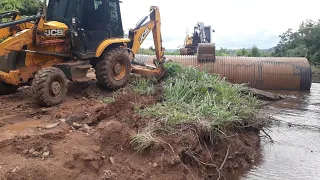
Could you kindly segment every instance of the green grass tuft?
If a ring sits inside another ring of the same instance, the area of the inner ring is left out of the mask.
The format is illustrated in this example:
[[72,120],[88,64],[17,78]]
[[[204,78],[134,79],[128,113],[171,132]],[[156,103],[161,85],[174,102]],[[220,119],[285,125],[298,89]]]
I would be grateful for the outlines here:
[[131,84],[133,87],[134,92],[139,94],[142,95],[151,95],[155,94],[155,86],[152,79],[145,78],[143,77],[139,77],[132,81]]
[[139,111],[142,115],[163,118],[170,124],[176,124],[204,119],[208,120],[213,127],[227,125],[236,122],[241,122],[253,117],[260,102],[254,97],[250,95],[246,95],[241,92],[245,89],[244,85],[231,84],[224,79],[214,74],[210,74],[204,71],[200,71],[191,67],[185,67],[177,63],[172,62],[166,64],[167,75],[164,81],[164,97],[165,101],[163,102]]
[[109,103],[107,104],[115,102],[115,97],[107,97],[102,100],[104,103]]

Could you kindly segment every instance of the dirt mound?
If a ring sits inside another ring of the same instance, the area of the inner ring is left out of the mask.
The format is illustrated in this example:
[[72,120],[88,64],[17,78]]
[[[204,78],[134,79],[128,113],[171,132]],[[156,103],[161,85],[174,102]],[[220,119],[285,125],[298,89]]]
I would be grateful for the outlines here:
[[[257,132],[246,130],[241,131],[230,128],[223,137],[215,137],[215,141],[208,141],[204,133],[193,126],[176,127],[176,133],[160,130],[154,133],[155,144],[143,152],[137,152],[133,147],[131,139],[149,125],[154,123],[154,119],[145,118],[136,114],[136,110],[155,104],[161,100],[160,92],[152,96],[135,94],[132,90],[125,89],[118,91],[113,101],[107,102],[102,100],[115,96],[109,92],[103,91],[98,87],[92,86],[91,82],[87,84],[76,83],[72,85],[67,100],[61,105],[51,108],[40,108],[34,104],[30,98],[22,98],[30,93],[27,88],[25,92],[20,91],[16,94],[0,97],[0,106],[1,112],[8,112],[0,115],[3,123],[0,128],[0,132],[12,133],[19,128],[8,128],[15,124],[26,122],[34,119],[52,124],[60,121],[60,125],[48,129],[36,126],[24,128],[28,135],[18,133],[10,139],[0,143],[0,180],[14,180],[21,179],[30,180],[89,179],[124,179],[128,180],[147,179],[182,180],[189,179],[214,179],[238,168],[249,166],[254,162],[259,146],[259,137]],[[82,126],[87,125],[91,131],[85,131],[81,128],[75,128],[75,123]],[[15,95],[22,97],[16,100]]]
[[138,95],[134,93],[130,92],[132,93],[127,93],[123,94],[117,98],[116,98],[114,102],[112,102],[107,105],[97,108],[95,112],[96,115],[92,116],[91,118],[87,119],[87,123],[89,123],[89,125],[93,126],[97,125],[100,121],[107,119],[108,120],[115,120],[128,124],[133,128],[134,127],[138,128],[145,125],[146,120],[142,119],[139,115],[135,114],[135,110],[137,109],[141,109],[156,103],[157,102],[158,102],[159,97],[157,96],[146,96]]
[[129,143],[131,138],[132,138],[135,133],[134,131],[124,124],[118,121],[110,120],[112,121],[104,121],[100,123],[97,127],[96,131],[93,136],[98,142],[100,142],[102,150],[108,151],[109,154],[112,155],[116,153],[125,149],[130,149]]

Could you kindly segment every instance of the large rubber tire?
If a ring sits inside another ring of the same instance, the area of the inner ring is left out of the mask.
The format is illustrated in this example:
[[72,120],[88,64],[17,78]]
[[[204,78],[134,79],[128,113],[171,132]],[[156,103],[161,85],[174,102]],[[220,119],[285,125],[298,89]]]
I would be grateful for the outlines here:
[[41,106],[49,107],[57,105],[61,103],[65,98],[67,93],[67,89],[68,83],[66,76],[63,71],[58,68],[52,67],[48,67],[50,68],[45,68],[39,71],[38,72],[35,76],[33,80],[32,87],[32,89],[36,103]]
[[115,48],[106,51],[102,54],[97,63],[95,67],[96,73],[96,77],[99,85],[100,85],[104,88],[110,90],[115,90],[124,87],[127,83],[129,79],[130,75],[131,69],[130,59],[127,52],[124,49],[120,48]]
[[18,90],[19,86],[8,84],[4,82],[0,81],[0,95],[7,95],[13,93],[14,93]]

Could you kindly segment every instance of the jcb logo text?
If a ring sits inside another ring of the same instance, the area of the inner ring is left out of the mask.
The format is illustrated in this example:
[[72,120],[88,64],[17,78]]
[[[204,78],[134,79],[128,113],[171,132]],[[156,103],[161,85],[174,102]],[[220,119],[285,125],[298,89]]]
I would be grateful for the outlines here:
[[147,36],[150,31],[151,30],[147,27],[143,33],[142,34],[140,38],[139,39],[140,45],[142,43]]
[[63,30],[61,29],[50,29],[45,31],[46,36],[63,36],[64,34]]

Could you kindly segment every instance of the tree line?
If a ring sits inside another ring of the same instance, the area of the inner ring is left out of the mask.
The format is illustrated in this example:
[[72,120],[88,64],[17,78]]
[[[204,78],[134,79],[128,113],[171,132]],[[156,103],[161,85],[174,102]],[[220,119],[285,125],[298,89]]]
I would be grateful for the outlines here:
[[298,30],[294,31],[290,28],[280,36],[281,40],[280,41],[275,48],[274,53],[273,51],[273,56],[280,57],[305,57],[313,64],[320,64],[320,20],[314,21],[309,19],[302,22],[299,27]]
[[244,48],[238,49],[231,49],[221,48],[218,50],[216,50],[216,55],[219,56],[236,56],[253,57],[268,57],[272,55],[272,50],[270,49],[260,49],[256,46],[252,46],[254,47],[248,49]]
[[17,11],[21,12],[21,14],[26,16],[35,15],[39,12],[42,6],[42,1],[40,0],[0,0],[0,13],[8,11]]
[[228,50],[222,48],[216,52],[219,55],[231,55],[255,57],[265,56],[278,57],[304,57],[308,59],[311,64],[320,65],[320,20],[316,21],[311,20],[307,19],[300,24],[298,29],[295,32],[292,28],[288,28],[288,30],[280,35],[279,34],[280,40],[276,46],[264,51],[259,49],[255,46],[251,49]]
[[[270,56],[277,57],[305,57],[313,64],[320,64],[320,20],[316,21],[310,20],[309,19],[302,22],[299,26],[298,30],[295,31],[291,28],[279,36],[280,40],[278,44],[274,47],[267,50],[260,49],[256,46],[249,49],[244,48],[235,50],[222,48],[216,50],[216,56],[236,56],[259,57],[266,57]],[[42,6],[42,0],[0,0],[0,13],[8,11],[18,11],[27,16],[37,14],[40,10]],[[140,52],[146,54],[153,54],[154,52],[152,48],[147,49],[141,49]],[[168,53],[166,54],[179,54],[178,49],[176,52]]]

